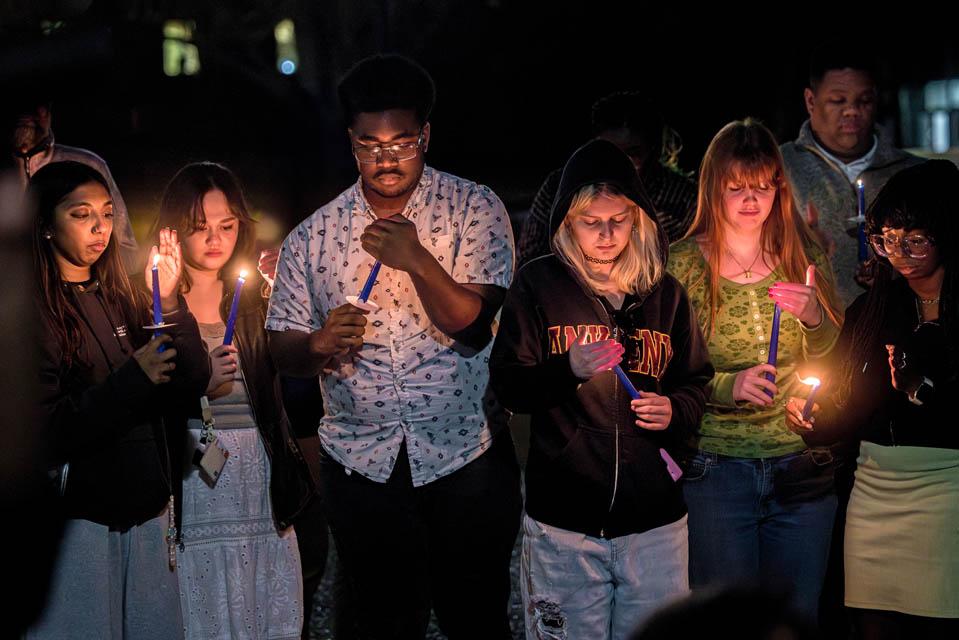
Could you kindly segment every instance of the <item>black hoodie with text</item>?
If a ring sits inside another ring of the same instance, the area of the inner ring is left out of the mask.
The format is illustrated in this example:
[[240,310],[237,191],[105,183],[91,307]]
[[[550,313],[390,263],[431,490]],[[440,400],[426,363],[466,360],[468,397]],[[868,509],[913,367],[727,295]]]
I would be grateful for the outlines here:
[[[713,374],[705,343],[683,286],[665,271],[668,243],[658,224],[663,277],[644,295],[628,294],[620,310],[614,310],[556,255],[543,256],[528,263],[518,272],[506,297],[490,363],[491,383],[500,401],[511,411],[531,414],[531,440],[526,472],[526,512],[531,518],[546,524],[596,537],[612,538],[647,531],[679,520],[687,512],[680,487],[668,473],[660,448],[677,457],[697,430],[705,408],[707,384]],[[551,237],[562,222],[575,194],[585,186],[602,183],[612,185],[645,211],[653,211],[629,159],[611,143],[596,139],[577,150],[565,167],[551,217]],[[626,350],[621,365],[637,389],[663,394],[671,400],[672,418],[666,430],[654,431],[638,428],[628,393],[611,370],[582,381],[571,371],[568,349],[579,333],[586,332],[588,342],[620,335]]]

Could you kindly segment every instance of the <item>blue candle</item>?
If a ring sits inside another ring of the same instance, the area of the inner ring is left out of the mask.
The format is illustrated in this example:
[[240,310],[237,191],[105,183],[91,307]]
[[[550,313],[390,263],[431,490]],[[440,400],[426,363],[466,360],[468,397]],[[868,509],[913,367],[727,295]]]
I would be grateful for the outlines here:
[[864,184],[861,179],[857,181],[858,207],[858,226],[857,230],[858,244],[858,258],[859,262],[865,262],[868,258],[868,247],[864,223],[865,201]]
[[612,369],[632,399],[639,399],[640,395],[620,365],[615,365]]
[[[777,303],[774,307],[774,312],[770,337],[767,363],[773,366],[776,366],[778,354],[778,342],[780,326],[781,309]],[[771,373],[766,373],[764,377],[771,382],[775,382],[775,376]],[[773,397],[773,393],[766,388],[765,392],[769,397]]]
[[[641,396],[620,365],[615,365],[612,369],[632,399],[639,399]],[[666,465],[667,471],[674,481],[678,481],[682,475],[682,471],[678,465],[663,447],[659,449],[660,455]]]
[[233,299],[229,315],[227,320],[223,343],[224,345],[228,345],[232,344],[235,324],[239,306],[240,296],[247,272],[241,270],[234,292]]
[[808,396],[802,412],[802,418],[804,421],[808,421],[813,409],[815,397],[821,383],[819,379],[814,377],[809,377],[801,381],[805,384],[811,385],[812,388]]
[[380,269],[381,265],[380,261],[376,261],[373,266],[369,275],[358,297],[361,302],[366,302],[368,299],[376,280],[376,278]]
[[[153,258],[152,275],[152,285],[153,307],[153,321],[154,325],[158,325],[162,324],[162,311],[159,288],[158,267],[158,262],[161,256],[157,255]],[[155,332],[154,335],[156,335],[160,332]]]

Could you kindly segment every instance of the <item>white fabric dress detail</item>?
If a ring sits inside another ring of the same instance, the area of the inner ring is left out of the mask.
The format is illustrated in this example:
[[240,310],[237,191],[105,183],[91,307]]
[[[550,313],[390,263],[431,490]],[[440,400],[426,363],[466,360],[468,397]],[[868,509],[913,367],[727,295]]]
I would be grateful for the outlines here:
[[[186,454],[188,458],[183,488],[182,529],[183,549],[178,553],[180,594],[186,639],[222,640],[299,638],[303,619],[301,566],[295,534],[292,527],[278,535],[275,528],[270,497],[270,463],[255,423],[241,368],[237,368],[231,392],[211,402],[219,444],[228,450],[229,456],[215,487],[209,487],[191,460],[201,434],[201,420],[190,420]],[[224,323],[200,324],[201,333],[210,350],[223,343]]]

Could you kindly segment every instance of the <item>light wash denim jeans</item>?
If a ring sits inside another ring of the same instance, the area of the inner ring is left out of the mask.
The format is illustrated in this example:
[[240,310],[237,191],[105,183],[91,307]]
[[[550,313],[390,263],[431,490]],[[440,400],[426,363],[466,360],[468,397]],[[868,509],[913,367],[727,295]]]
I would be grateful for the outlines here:
[[521,561],[521,591],[525,612],[527,640],[624,640],[652,613],[662,605],[688,593],[688,541],[686,516],[675,522],[643,533],[623,536],[608,540],[549,526],[524,515],[524,533]]
[[690,583],[693,589],[744,582],[759,583],[792,592],[794,606],[814,624],[817,617],[818,603],[824,580],[837,501],[834,486],[835,463],[830,451],[816,449],[778,457],[759,459],[729,457],[701,451],[692,461],[684,477],[683,487],[689,513]]

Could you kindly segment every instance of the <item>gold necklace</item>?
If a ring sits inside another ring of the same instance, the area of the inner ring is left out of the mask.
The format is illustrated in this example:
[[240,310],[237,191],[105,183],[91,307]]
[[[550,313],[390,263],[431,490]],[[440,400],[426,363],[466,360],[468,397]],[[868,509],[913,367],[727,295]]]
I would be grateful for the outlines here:
[[731,251],[727,248],[726,250],[728,255],[732,258],[739,268],[743,269],[742,273],[736,275],[744,275],[748,279],[752,279],[752,269],[758,260],[763,253],[761,249],[752,262],[748,267],[744,267],[736,258]]

